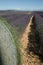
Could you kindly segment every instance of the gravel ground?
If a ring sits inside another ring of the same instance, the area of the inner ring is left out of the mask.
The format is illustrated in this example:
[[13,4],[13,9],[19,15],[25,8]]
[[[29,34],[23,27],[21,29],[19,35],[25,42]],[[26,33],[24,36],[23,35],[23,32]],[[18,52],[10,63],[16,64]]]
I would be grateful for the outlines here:
[[[4,25],[2,22],[0,22],[0,49],[1,49],[1,55],[2,57],[1,57],[3,62],[3,65],[17,65],[17,51],[16,51],[16,46],[12,44],[14,44],[14,41],[13,38],[8,28],[6,27],[6,25]],[[0,63],[1,64],[1,62]],[[1,60],[0,60],[1,61]]]

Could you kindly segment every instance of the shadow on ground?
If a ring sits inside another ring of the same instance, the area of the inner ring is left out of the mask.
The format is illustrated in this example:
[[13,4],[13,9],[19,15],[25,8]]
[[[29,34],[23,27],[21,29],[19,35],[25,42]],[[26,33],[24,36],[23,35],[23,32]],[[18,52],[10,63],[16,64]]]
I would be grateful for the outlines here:
[[41,62],[43,63],[43,55],[35,53],[34,54],[38,56]]
[[2,60],[2,56],[0,51],[0,65],[3,65]]

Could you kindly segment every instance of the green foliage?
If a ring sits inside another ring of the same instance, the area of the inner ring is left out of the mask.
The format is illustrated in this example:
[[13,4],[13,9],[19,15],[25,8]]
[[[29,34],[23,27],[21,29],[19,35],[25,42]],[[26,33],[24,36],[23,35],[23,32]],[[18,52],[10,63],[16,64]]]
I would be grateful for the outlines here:
[[2,18],[0,18],[0,22],[4,23],[10,31],[12,35],[16,46],[17,52],[17,53],[18,65],[20,65],[21,60],[20,51],[20,42],[18,38],[17,31],[16,33],[15,29],[12,28],[14,27],[12,27],[6,22],[7,21]]

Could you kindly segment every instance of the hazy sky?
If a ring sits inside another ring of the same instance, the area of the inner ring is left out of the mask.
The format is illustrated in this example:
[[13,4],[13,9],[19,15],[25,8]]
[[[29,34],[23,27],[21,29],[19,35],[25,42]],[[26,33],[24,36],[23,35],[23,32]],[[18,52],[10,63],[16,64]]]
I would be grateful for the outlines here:
[[8,9],[8,10],[12,9],[19,10],[43,10],[43,0],[0,0],[0,10],[4,10]]

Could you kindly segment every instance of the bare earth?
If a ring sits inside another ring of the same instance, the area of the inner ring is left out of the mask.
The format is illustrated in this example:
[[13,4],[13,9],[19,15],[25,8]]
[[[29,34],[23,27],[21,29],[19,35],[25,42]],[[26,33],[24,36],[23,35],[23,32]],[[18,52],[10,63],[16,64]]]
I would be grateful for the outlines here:
[[32,16],[30,20],[30,22],[27,26],[22,36],[20,42],[21,40],[21,45],[22,45],[21,49],[22,55],[21,53],[22,57],[23,61],[22,59],[22,65],[43,65],[43,62],[40,61],[39,56],[36,55],[31,52],[32,53],[27,54],[26,47],[27,49],[27,45],[29,41],[28,40],[28,35],[30,31],[30,26],[33,16]]

